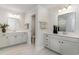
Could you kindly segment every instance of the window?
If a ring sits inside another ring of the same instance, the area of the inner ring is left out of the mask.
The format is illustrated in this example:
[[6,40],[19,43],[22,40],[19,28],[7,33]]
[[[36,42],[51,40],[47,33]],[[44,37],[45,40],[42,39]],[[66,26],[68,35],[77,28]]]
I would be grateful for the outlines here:
[[9,16],[8,21],[8,25],[9,25],[8,29],[11,30],[18,30],[20,28],[19,23],[19,19],[14,18],[10,18]]

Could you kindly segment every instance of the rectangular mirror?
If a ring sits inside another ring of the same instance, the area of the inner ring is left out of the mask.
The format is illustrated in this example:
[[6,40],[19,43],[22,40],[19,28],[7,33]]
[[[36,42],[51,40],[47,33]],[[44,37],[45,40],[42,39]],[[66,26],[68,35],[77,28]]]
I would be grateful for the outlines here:
[[74,32],[75,30],[75,19],[76,21],[75,16],[75,12],[69,12],[71,13],[67,13],[62,15],[58,15],[58,23],[59,31]]

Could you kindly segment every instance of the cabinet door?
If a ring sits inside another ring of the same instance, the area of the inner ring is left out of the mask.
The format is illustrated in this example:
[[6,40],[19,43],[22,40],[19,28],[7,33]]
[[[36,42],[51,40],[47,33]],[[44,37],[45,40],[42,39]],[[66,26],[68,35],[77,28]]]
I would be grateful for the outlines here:
[[0,47],[4,47],[8,46],[8,38],[7,34],[0,34]]
[[79,54],[79,44],[73,42],[67,41],[64,40],[62,43],[62,45],[61,54],[70,55]]
[[61,43],[61,41],[58,36],[51,36],[50,44],[50,48],[55,51],[59,53],[60,53]]
[[27,33],[23,32],[19,32],[18,34],[17,32],[17,40],[16,38],[17,43],[22,43],[27,42]]
[[27,42],[27,33],[25,32],[23,33],[22,34],[22,42]]
[[20,43],[22,43],[22,34],[23,33],[20,32],[16,33],[16,40],[17,44]]
[[17,44],[17,40],[16,42],[17,37],[15,33],[11,33],[7,36],[9,36],[9,44],[12,45]]

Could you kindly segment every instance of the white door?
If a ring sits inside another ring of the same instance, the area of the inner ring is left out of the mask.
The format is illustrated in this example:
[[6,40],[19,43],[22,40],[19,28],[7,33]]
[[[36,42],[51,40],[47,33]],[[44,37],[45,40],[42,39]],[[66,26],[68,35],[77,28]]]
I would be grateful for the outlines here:
[[51,36],[50,44],[50,48],[55,51],[59,53],[62,51],[60,51],[61,47],[61,41],[58,36]]
[[77,43],[71,42],[69,41],[65,41],[65,39],[62,43],[62,47],[61,54],[70,55],[79,54],[79,44]]
[[34,15],[36,14],[32,15],[31,26],[31,43],[35,45],[36,33],[35,34],[36,30],[36,15]]

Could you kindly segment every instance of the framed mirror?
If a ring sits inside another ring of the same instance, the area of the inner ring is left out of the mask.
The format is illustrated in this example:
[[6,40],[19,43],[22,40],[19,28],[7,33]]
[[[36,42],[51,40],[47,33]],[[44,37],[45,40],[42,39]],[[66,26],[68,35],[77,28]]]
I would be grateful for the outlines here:
[[58,15],[58,23],[59,31],[74,32],[75,30],[75,23],[76,25],[75,21],[76,23],[75,19],[76,20],[75,16],[75,12],[69,12],[71,13],[67,13],[62,15]]

